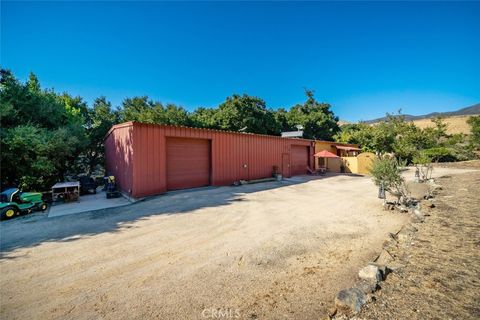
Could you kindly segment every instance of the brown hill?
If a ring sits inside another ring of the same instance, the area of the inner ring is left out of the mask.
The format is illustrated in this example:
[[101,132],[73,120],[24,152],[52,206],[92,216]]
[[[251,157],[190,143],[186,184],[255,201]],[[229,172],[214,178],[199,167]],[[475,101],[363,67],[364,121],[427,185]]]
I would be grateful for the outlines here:
[[[465,134],[471,134],[470,127],[467,121],[470,116],[454,116],[446,117],[442,118],[447,125],[447,133],[452,134],[462,133]],[[432,119],[421,119],[417,120],[413,120],[413,123],[417,126],[421,128],[431,127],[434,126]]]
[[[429,119],[439,117],[445,118],[455,116],[461,116],[480,115],[480,103],[454,111],[450,112],[435,112],[423,115],[410,115],[406,114],[402,115],[406,120],[412,120]],[[387,120],[386,116],[381,118],[373,119],[374,120],[363,121],[370,124],[379,122]]]
[[[412,121],[416,125],[421,128],[431,127],[435,125],[431,120],[440,116],[447,125],[447,132],[450,134],[464,133],[462,134],[471,134],[470,127],[467,122],[467,121],[471,116],[480,115],[480,103],[451,112],[436,112],[424,115],[420,115],[416,116],[412,115],[402,115],[406,121]],[[384,117],[366,121],[362,121],[372,125],[386,120],[388,118]],[[346,121],[338,121],[340,126],[350,123]]]

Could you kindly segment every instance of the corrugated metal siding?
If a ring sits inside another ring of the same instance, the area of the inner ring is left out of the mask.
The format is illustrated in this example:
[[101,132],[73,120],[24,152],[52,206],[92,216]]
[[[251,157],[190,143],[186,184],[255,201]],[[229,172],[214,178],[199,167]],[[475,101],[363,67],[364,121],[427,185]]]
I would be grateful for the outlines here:
[[161,193],[166,191],[166,177],[165,173],[166,163],[166,155],[165,151],[166,141],[165,136],[159,128],[149,127],[140,127],[134,122],[134,148],[133,193],[134,197],[138,197]]
[[289,177],[290,175],[291,170],[290,165],[290,154],[288,153],[283,153],[282,156],[282,161],[281,172],[284,177]]
[[[313,149],[311,140],[299,139],[287,139],[273,136],[246,134],[203,129],[134,123],[133,178],[133,197],[141,197],[166,192],[167,188],[166,169],[166,137],[181,137],[207,139],[211,141],[211,184],[215,186],[230,185],[237,180],[247,180],[270,177],[274,166],[282,167],[282,154],[290,155],[292,145],[299,145],[309,147],[309,157],[313,160]],[[113,128],[111,132],[117,131]]]
[[105,146],[106,166],[107,174],[115,176],[118,185],[124,192],[131,193],[133,189],[133,125],[127,125],[125,126],[120,126],[110,133],[105,140]]
[[210,185],[210,179],[211,165],[210,161],[211,155],[210,144],[210,140],[206,139],[190,138],[177,138],[169,137],[166,141],[166,155],[167,159],[166,170],[167,190],[174,190],[198,187]]
[[305,174],[307,171],[307,167],[309,164],[309,148],[304,146],[298,145],[292,145],[291,148],[291,167],[290,165],[292,175],[298,175]]

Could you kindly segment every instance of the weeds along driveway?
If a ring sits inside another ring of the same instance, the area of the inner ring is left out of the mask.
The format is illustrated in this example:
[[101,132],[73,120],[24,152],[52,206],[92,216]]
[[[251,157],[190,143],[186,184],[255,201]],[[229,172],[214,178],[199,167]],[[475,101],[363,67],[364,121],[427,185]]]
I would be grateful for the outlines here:
[[127,319],[131,318],[198,319],[216,308],[228,309],[243,318],[283,318],[310,319],[324,314],[335,293],[353,282],[359,269],[379,251],[388,232],[397,232],[409,217],[405,215],[382,211],[375,186],[368,177],[334,176],[322,178],[300,178],[293,181],[207,189],[174,193],[150,199],[133,205],[100,212],[46,219],[38,216],[1,223],[1,318],[53,318],[62,317],[85,319],[101,317]]

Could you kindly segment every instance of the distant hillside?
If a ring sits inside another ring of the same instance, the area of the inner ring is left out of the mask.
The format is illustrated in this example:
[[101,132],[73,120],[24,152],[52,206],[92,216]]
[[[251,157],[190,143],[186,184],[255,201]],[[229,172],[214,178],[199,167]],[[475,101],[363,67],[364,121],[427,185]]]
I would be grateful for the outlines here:
[[350,124],[353,123],[348,121],[342,120],[340,120],[337,122],[340,127],[344,125]]
[[[448,116],[442,117],[443,121],[447,124],[447,134],[455,134],[460,133],[467,134],[471,134],[471,130],[470,125],[466,122],[472,115],[467,115],[463,116]],[[426,118],[424,119],[413,120],[413,122],[416,126],[421,128],[432,127],[435,125],[431,120],[433,118]]]
[[[467,116],[480,114],[480,103],[474,105],[454,111],[450,112],[435,112],[423,115],[417,115],[419,116],[411,115],[403,115],[407,121],[411,121],[423,119],[430,119],[436,117],[438,117]],[[366,123],[371,124],[387,120],[385,116],[381,118],[373,119],[374,120],[363,121]]]

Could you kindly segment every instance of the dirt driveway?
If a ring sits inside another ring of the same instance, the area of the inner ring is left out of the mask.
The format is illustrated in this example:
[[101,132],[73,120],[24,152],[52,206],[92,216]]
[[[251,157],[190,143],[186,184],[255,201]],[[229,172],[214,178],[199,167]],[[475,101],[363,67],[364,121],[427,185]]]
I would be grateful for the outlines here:
[[130,206],[94,214],[88,213],[49,219],[35,216],[1,223],[1,319],[101,318],[112,319],[149,318],[172,319],[245,318],[277,318],[316,319],[325,314],[336,292],[352,284],[360,267],[364,266],[380,250],[388,232],[396,232],[409,219],[407,215],[383,211],[374,186],[368,177],[333,176],[319,179],[298,178],[294,181],[208,189],[164,195]]

